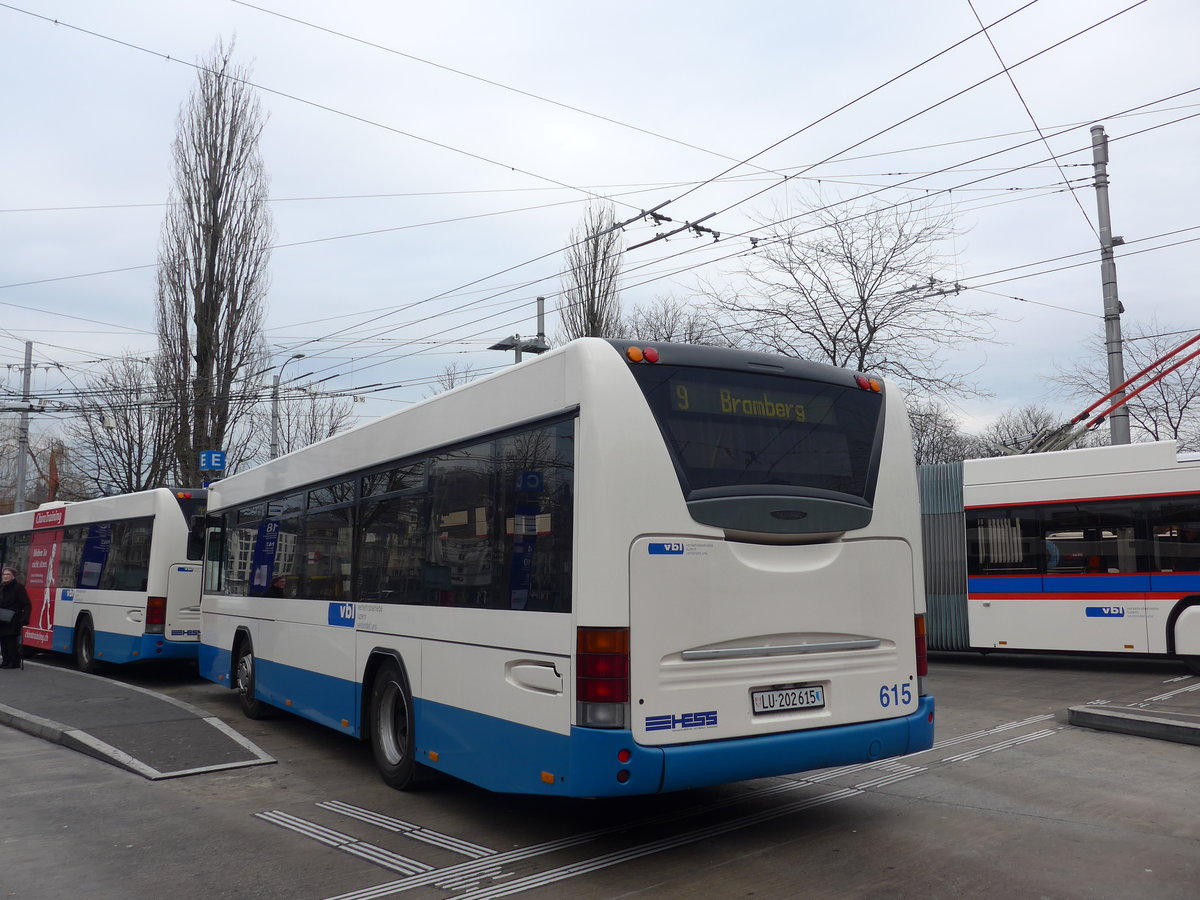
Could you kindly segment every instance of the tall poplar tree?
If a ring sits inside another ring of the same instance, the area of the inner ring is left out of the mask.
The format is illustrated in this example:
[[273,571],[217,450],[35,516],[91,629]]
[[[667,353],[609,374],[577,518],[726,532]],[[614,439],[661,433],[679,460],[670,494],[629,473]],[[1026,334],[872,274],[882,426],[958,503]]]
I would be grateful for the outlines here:
[[200,484],[199,452],[229,449],[232,469],[254,452],[245,441],[233,441],[235,430],[251,415],[254,399],[236,385],[252,379],[266,361],[262,334],[272,222],[268,207],[268,179],[259,149],[265,118],[253,89],[247,84],[248,70],[232,63],[233,47],[218,41],[208,61],[200,66],[196,87],[180,112],[173,152],[174,181],[160,242],[156,307],[161,368],[160,383],[175,417],[173,452],[176,474],[182,484]]

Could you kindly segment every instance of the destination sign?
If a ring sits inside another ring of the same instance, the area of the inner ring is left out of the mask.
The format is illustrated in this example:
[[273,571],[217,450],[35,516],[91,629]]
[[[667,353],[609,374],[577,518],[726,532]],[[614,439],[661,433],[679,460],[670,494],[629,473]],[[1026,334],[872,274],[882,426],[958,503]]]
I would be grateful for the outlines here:
[[832,405],[830,398],[808,392],[787,392],[757,388],[740,388],[676,381],[672,384],[671,405],[673,410],[682,412],[818,424],[826,423]]

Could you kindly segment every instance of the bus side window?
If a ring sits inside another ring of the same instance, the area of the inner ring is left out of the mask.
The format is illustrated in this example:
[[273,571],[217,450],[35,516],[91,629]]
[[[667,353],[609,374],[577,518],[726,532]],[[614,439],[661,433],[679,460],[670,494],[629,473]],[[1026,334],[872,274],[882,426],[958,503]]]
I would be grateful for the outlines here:
[[219,525],[207,527],[207,538],[204,562],[204,591],[215,593],[221,591],[223,579],[223,561],[225,549],[225,529]]

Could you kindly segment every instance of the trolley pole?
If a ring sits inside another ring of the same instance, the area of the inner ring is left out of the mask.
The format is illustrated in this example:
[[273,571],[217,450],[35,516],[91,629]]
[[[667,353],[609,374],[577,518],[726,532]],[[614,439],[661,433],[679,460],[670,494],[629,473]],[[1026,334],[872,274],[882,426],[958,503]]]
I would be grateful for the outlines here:
[[[1091,128],[1093,156],[1101,249],[1101,269],[1108,379],[1114,402],[1120,402],[1126,396],[1123,390],[1116,391],[1125,382],[1120,315],[1124,309],[1118,298],[1114,246],[1124,243],[1123,238],[1112,236],[1109,207],[1107,165],[1108,160],[1107,141],[1103,126],[1098,125]],[[1111,442],[1115,445],[1130,444],[1129,414],[1126,406],[1122,404],[1109,414]]]
[[18,434],[18,447],[16,463],[14,501],[13,512],[24,511],[26,507],[27,459],[29,452],[29,412],[32,365],[32,342],[27,341],[25,347],[22,400],[26,408],[21,413]]

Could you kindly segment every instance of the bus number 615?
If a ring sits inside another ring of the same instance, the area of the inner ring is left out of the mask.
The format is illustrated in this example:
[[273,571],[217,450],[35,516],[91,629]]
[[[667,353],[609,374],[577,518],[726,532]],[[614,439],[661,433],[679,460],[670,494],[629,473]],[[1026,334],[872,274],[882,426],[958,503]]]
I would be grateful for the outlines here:
[[893,705],[911,705],[913,698],[911,685],[907,684],[899,685],[894,684],[880,686],[879,701],[882,708],[887,708]]

